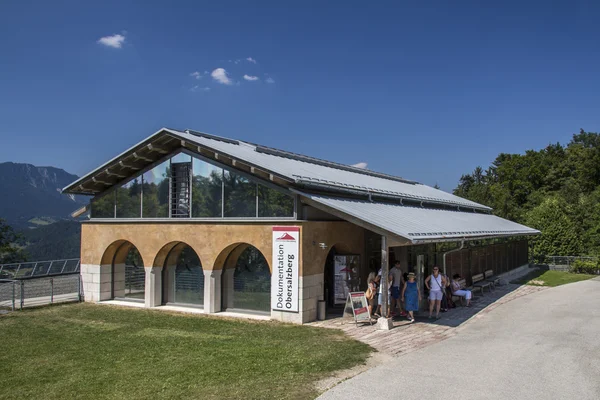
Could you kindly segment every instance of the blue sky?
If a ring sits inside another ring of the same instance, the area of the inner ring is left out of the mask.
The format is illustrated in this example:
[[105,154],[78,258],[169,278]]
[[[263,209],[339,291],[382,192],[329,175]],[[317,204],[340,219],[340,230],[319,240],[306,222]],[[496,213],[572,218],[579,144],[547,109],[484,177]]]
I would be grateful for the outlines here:
[[244,2],[156,1],[86,2],[0,1],[0,160],[58,166],[81,176],[163,126],[192,129],[258,143],[348,164],[367,163],[369,169],[394,174],[452,191],[461,175],[480,165],[486,167],[501,152],[521,152],[559,141],[565,144],[578,129],[600,132],[600,59],[599,2],[589,1],[525,2],[373,2],[271,1]]

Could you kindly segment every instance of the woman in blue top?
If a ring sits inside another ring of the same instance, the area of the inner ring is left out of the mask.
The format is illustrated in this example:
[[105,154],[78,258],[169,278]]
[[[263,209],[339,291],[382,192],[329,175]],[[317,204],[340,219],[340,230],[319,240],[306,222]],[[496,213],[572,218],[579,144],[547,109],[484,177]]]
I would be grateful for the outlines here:
[[415,282],[415,274],[412,272],[408,274],[408,281],[404,284],[402,292],[402,300],[405,304],[405,308],[408,313],[408,318],[410,322],[414,322],[414,317],[413,312],[418,311],[421,298],[420,290],[418,286],[417,282]]

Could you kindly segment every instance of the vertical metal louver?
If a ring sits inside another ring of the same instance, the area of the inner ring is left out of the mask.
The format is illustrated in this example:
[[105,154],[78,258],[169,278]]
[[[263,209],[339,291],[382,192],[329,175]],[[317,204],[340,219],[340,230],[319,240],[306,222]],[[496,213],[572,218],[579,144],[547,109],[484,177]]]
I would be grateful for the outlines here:
[[191,162],[186,162],[182,163],[171,163],[171,191],[170,202],[171,218],[186,218],[190,217],[190,203],[191,181],[191,175],[192,167]]

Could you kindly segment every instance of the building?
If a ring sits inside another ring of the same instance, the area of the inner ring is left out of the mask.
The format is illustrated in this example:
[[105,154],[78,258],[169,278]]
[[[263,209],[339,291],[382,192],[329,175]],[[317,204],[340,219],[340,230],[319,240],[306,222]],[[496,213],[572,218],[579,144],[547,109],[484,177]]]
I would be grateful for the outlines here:
[[188,130],[165,129],[160,130],[65,188],[64,193],[95,196],[87,208],[77,211],[78,216],[90,210],[90,219],[82,224],[81,271],[85,300],[95,302],[114,299],[143,302],[147,308],[167,304],[180,304],[203,308],[206,314],[232,310],[270,315],[272,319],[300,323],[316,320],[318,301],[325,300],[330,308],[344,303],[348,291],[365,290],[367,274],[398,259],[404,271],[415,270],[423,278],[434,264],[444,265],[448,274],[458,272],[467,278],[489,269],[502,273],[527,263],[527,236],[538,234],[536,230],[492,215],[490,208],[410,180],[248,143]]

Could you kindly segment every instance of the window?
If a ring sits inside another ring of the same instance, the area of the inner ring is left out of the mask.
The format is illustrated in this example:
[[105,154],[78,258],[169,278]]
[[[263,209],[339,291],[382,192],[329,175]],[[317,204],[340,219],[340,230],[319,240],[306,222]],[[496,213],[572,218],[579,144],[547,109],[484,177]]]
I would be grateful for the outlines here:
[[141,179],[136,178],[116,190],[116,218],[139,218],[141,215]]
[[274,189],[258,184],[258,217],[268,218],[279,217],[294,217],[294,201],[293,197]]
[[171,218],[186,218],[190,217],[190,194],[191,162],[171,162]]
[[170,175],[169,161],[166,161],[144,173],[142,177],[143,178],[142,189],[142,214],[143,218],[168,218],[169,214],[168,206],[169,200],[169,173]]
[[192,197],[192,218],[222,218],[222,197],[223,169],[219,168],[194,157],[193,162]]
[[92,200],[91,203],[91,218],[115,218],[115,194],[116,193],[112,192],[106,195]]
[[98,218],[274,218],[294,218],[294,198],[280,190],[266,185],[247,177],[241,173],[226,170],[200,158],[180,153],[145,172],[107,194],[99,196],[91,201],[91,218]]
[[257,190],[256,183],[250,181],[246,178],[233,172],[225,171],[224,176],[224,198],[225,202],[224,209],[224,217],[256,217],[256,200]]

